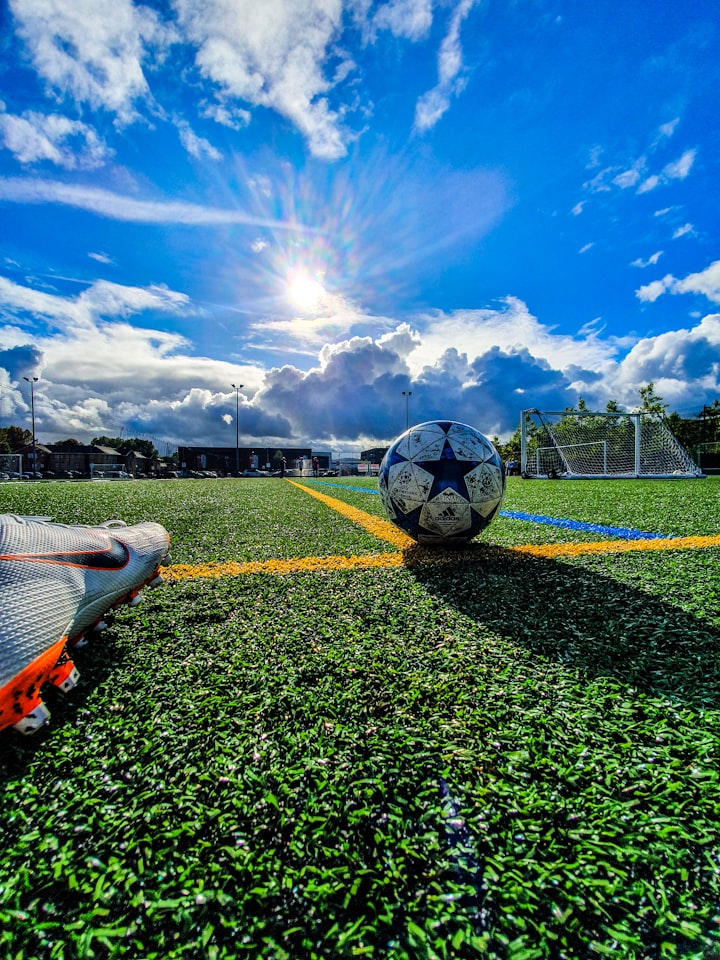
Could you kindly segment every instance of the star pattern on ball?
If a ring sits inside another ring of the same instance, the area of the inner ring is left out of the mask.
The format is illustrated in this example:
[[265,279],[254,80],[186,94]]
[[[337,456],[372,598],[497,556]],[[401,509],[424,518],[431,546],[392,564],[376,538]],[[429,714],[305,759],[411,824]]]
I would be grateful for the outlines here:
[[497,512],[504,493],[505,479],[500,457],[491,442],[481,433],[468,425],[451,421],[431,421],[412,428],[398,438],[387,451],[380,468],[379,489],[389,519],[421,543],[446,542],[463,542],[470,539],[487,526]]

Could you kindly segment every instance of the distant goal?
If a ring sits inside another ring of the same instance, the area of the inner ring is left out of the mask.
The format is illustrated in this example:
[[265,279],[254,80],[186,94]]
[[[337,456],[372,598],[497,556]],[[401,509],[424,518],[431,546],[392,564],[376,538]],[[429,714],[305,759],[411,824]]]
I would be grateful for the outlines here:
[[6,454],[4,453],[0,455],[0,480],[16,479],[22,475],[23,468],[22,464],[23,458],[21,454]]
[[521,468],[523,476],[543,478],[554,477],[570,479],[620,478],[694,478],[702,476],[702,472],[669,429],[660,415],[647,413],[616,413],[581,411],[556,412],[527,409],[522,412],[521,427]]

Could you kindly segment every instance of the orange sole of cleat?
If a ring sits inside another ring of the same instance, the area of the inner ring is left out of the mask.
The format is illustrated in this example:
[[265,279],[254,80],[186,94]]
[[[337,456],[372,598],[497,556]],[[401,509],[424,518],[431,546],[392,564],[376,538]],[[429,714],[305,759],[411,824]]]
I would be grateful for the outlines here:
[[22,670],[0,690],[0,730],[18,724],[40,707],[49,715],[40,698],[39,693],[43,684],[49,681],[51,676],[55,673],[55,668],[62,656],[66,645],[66,637],[57,642]]
[[38,701],[37,706],[20,721],[13,724],[13,728],[23,735],[29,735],[33,734],[45,724],[51,716],[50,712],[42,701]]
[[64,693],[66,693],[73,689],[76,685],[80,675],[72,660],[64,658],[64,662],[58,663],[49,678],[49,682]]

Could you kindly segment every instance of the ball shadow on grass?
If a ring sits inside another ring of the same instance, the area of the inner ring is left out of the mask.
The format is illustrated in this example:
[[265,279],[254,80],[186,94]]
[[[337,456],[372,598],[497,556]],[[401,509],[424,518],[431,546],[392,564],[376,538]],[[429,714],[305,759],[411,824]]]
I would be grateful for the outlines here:
[[698,709],[720,705],[720,632],[711,625],[650,594],[584,568],[483,544],[472,544],[462,550],[436,551],[414,547],[405,552],[406,563],[420,583],[464,614],[532,652],[558,660],[584,672],[589,679],[604,675],[629,684],[648,695],[665,697]]

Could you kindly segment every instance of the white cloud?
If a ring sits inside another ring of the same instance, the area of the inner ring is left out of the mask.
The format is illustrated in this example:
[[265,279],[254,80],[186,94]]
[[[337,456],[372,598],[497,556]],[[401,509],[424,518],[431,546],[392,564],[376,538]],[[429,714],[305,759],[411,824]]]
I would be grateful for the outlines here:
[[612,384],[622,398],[631,396],[633,391],[637,393],[638,385],[653,381],[659,394],[670,404],[670,409],[687,410],[688,406],[701,407],[704,396],[709,399],[717,394],[720,383],[720,314],[712,314],[703,318],[698,325],[690,329],[680,329],[640,340],[624,358],[612,377]]
[[622,189],[626,189],[635,185],[641,177],[641,173],[645,166],[645,159],[641,158],[629,169],[624,171],[613,178],[612,182]]
[[664,293],[669,289],[674,279],[671,275],[668,275],[661,280],[656,280],[640,287],[636,292],[636,297],[642,301],[647,302],[654,302]]
[[342,0],[307,0],[300,4],[292,0],[265,0],[261,5],[254,0],[175,0],[179,24],[185,36],[196,48],[195,63],[201,74],[217,88],[217,100],[223,107],[237,99],[251,105],[271,108],[288,118],[305,137],[312,154],[330,161],[346,154],[347,133],[342,126],[342,110],[332,108],[327,97],[333,85],[323,71],[333,61],[347,61],[332,46],[342,27]]
[[161,23],[155,12],[146,6],[135,5],[129,0],[114,0],[110,15],[106,4],[87,0],[9,0],[19,34],[26,44],[36,71],[59,101],[68,96],[77,102],[112,112],[122,124],[136,119],[136,101],[149,98],[150,93],[142,65],[148,58],[147,49],[151,46],[163,48],[175,37],[172,27]]
[[0,145],[14,154],[19,163],[28,164],[47,161],[67,169],[91,169],[102,165],[111,157],[112,151],[99,139],[95,130],[83,123],[58,114],[44,115],[34,111],[27,111],[20,116],[0,112]]
[[116,262],[106,254],[101,252],[89,252],[87,256],[99,262],[108,265],[114,264]]
[[579,254],[583,254],[589,251],[594,246],[594,242],[588,242],[579,249]]
[[508,298],[499,310],[461,310],[451,314],[435,313],[416,320],[422,342],[407,359],[411,370],[416,375],[424,366],[429,365],[449,347],[473,357],[484,354],[495,347],[512,355],[526,349],[534,358],[560,370],[573,365],[581,365],[589,369],[602,370],[619,348],[620,340],[602,341],[594,330],[580,338],[557,334],[532,316],[523,302],[514,298]]
[[638,289],[635,294],[641,301],[654,302],[658,297],[667,292],[674,294],[689,293],[702,294],[713,303],[720,303],[720,259],[709,265],[704,271],[691,274],[680,280],[669,274],[664,277]]
[[672,181],[677,180],[684,180],[689,174],[694,163],[697,151],[693,149],[685,151],[678,160],[668,163],[662,170],[660,174],[650,176],[640,184],[637,192],[640,194],[648,192],[655,189],[659,186],[666,185]]
[[442,42],[438,56],[438,84],[419,98],[416,105],[415,120],[415,129],[421,132],[432,129],[449,107],[452,96],[460,92],[464,85],[460,77],[463,67],[462,50],[460,40],[460,29],[463,22],[470,12],[477,0],[460,0],[452,13],[447,33]]
[[243,224],[291,230],[301,232],[307,228],[292,222],[253,216],[237,209],[207,207],[178,201],[164,201],[142,200],[103,189],[42,179],[0,177],[0,199],[20,203],[56,203],[84,209],[100,215],[121,221],[144,223],[182,223],[190,225],[223,224]]
[[[521,405],[560,410],[583,396],[591,406],[601,410],[609,398],[631,407],[638,404],[640,386],[653,379],[664,398],[680,409],[710,401],[719,388],[720,314],[710,315],[689,330],[678,330],[653,338],[602,339],[597,320],[584,324],[578,335],[559,334],[533,317],[523,302],[509,299],[497,309],[431,313],[402,324],[364,315],[361,320],[374,333],[328,340],[315,349],[316,364],[306,372],[291,365],[270,369],[194,355],[191,342],[148,323],[133,327],[131,317],[144,310],[160,315],[194,309],[185,296],[162,288],[130,288],[98,282],[75,298],[63,297],[4,281],[0,285],[0,307],[7,317],[35,318],[28,328],[6,322],[0,329],[0,372],[5,418],[27,420],[27,404],[16,382],[26,369],[40,376],[37,407],[38,435],[45,440],[126,431],[178,443],[234,444],[235,396],[230,383],[244,383],[239,420],[240,435],[252,443],[311,442],[337,451],[355,443],[393,439],[404,427],[403,389],[413,389],[411,412],[415,419],[452,418],[476,424],[482,431],[506,437],[516,429]],[[51,325],[48,333],[39,333],[44,321]],[[699,284],[698,275],[683,282]]]
[[651,265],[655,265],[659,260],[663,253],[663,251],[657,251],[645,260],[638,258],[631,263],[631,266],[641,268],[645,268]]
[[690,234],[694,234],[694,229],[692,224],[687,223],[675,229],[672,236],[673,239],[677,239],[683,236]]
[[665,165],[659,173],[648,173],[649,162],[646,156],[641,156],[629,165],[608,165],[597,172],[594,177],[583,184],[583,188],[592,193],[610,192],[614,186],[622,190],[637,187],[637,194],[644,194],[677,180],[684,180],[689,174],[693,166],[697,153],[696,149],[688,149],[676,160]]
[[[18,33],[25,43],[37,74],[44,80],[49,94],[61,101],[69,97],[79,105],[110,112],[121,126],[137,121],[149,112],[153,118],[173,112],[157,100],[148,80],[156,63],[165,60],[173,46],[188,46],[198,71],[209,86],[196,104],[200,114],[236,131],[250,123],[252,107],[270,108],[290,120],[306,139],[312,154],[332,161],[344,155],[353,134],[344,128],[344,119],[357,94],[333,107],[330,100],[356,65],[336,44],[343,28],[343,0],[262,0],[173,0],[173,17],[164,18],[148,6],[127,0],[113,0],[112,15],[100,0],[10,0]],[[187,127],[178,127],[186,148],[193,156],[217,159],[214,146]]]
[[673,134],[681,118],[677,117],[672,120],[662,125],[658,128],[658,133],[661,138],[670,138]]
[[396,37],[417,41],[427,36],[432,24],[432,0],[390,0],[378,7],[372,21],[373,26],[379,29],[387,29]]
[[[0,306],[5,314],[18,318],[22,322],[27,315],[43,318],[53,326],[66,330],[87,330],[93,328],[100,318],[111,317],[126,317],[147,310],[175,313],[188,307],[189,301],[186,295],[159,285],[143,288],[126,286],[102,280],[95,282],[76,297],[65,297],[12,282],[0,276]],[[94,357],[88,356],[88,362],[94,362]]]
[[222,154],[206,139],[195,134],[188,123],[183,120],[177,120],[176,125],[181,142],[183,146],[190,155],[199,160],[205,159],[222,160]]
[[216,123],[234,130],[240,130],[249,125],[251,121],[251,113],[247,110],[245,110],[232,104],[211,103],[203,102],[200,105],[201,116],[214,120]]
[[685,179],[690,172],[694,163],[696,155],[696,150],[686,150],[678,160],[666,165],[662,172],[663,177],[667,180],[681,179]]

